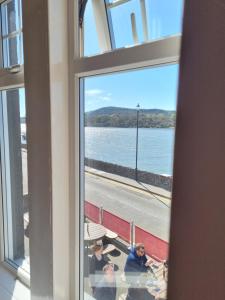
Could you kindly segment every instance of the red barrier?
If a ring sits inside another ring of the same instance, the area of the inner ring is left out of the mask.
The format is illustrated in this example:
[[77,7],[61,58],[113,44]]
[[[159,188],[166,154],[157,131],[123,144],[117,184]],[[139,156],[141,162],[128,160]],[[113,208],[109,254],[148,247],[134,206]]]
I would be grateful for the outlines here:
[[119,237],[128,242],[129,242],[130,238],[130,223],[126,221],[121,218],[116,216],[113,214],[109,213],[109,212],[104,210],[103,213],[103,225],[107,228],[117,233]]
[[89,218],[91,220],[96,223],[99,223],[99,208],[93,204],[87,201],[85,201],[85,205],[84,210],[85,216]]
[[[148,255],[153,257],[159,260],[164,260],[168,258],[168,243],[146,231],[142,229],[135,225],[135,243],[144,243],[146,252]],[[119,237],[128,242],[130,242],[130,223],[119,217],[107,211],[103,210],[103,223],[102,225],[111,230],[117,233]],[[93,204],[85,200],[85,216],[95,223],[99,223],[99,208]]]
[[144,243],[145,247],[145,250],[148,255],[159,260],[164,260],[168,258],[168,243],[138,227],[136,225],[135,228],[135,242],[138,243]]

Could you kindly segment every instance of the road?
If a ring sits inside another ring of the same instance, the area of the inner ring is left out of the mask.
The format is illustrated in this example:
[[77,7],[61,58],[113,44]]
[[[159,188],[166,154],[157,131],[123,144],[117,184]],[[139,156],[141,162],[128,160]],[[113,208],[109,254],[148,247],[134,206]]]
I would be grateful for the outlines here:
[[128,186],[122,183],[115,182],[111,180],[97,176],[92,174],[86,173],[85,178],[85,199],[90,202],[100,207],[100,206],[112,213],[128,221],[133,221],[138,226],[166,241],[170,240],[169,239],[170,209],[166,204],[158,200],[148,192],[142,191],[136,188]]
[[[151,193],[127,185],[86,172],[85,175],[85,199],[90,202],[100,207],[100,206],[112,213],[128,221],[133,221],[136,225],[157,236],[166,241],[170,240],[169,239],[170,209],[170,207],[161,201],[157,200]],[[27,194],[27,163],[26,150],[22,150],[23,168],[23,186],[24,194]]]

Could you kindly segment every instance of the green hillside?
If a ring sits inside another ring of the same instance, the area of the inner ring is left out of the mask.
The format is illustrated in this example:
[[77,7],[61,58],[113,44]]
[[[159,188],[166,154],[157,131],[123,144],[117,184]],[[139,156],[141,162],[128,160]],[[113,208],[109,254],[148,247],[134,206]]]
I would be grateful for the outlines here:
[[[122,128],[137,127],[137,113],[136,109],[123,108],[115,107],[105,107],[94,111],[86,112],[85,115],[85,126],[94,127],[124,127]],[[139,112],[139,128],[167,128],[175,126],[175,119],[176,115],[175,111],[171,111],[156,109],[141,109]]]

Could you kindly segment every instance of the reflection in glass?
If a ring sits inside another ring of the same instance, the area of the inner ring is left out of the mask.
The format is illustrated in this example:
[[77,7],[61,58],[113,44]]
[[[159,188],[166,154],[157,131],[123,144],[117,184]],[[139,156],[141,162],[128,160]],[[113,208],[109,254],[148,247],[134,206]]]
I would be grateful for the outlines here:
[[106,1],[104,5],[104,0],[91,0],[93,1],[88,1],[85,12],[83,26],[83,35],[84,51],[80,55],[88,56],[114,50],[114,49],[121,48],[152,41],[181,33],[183,5],[183,0],[170,0],[172,1],[155,0]]
[[142,300],[159,298],[166,299],[168,266],[168,250],[172,178],[173,152],[178,69],[177,65],[173,65],[93,77],[84,78],[84,119],[84,126],[81,133],[84,137],[83,170],[84,184],[81,188],[84,192],[84,199],[81,199],[84,208],[83,243],[83,249],[84,299],[112,300],[119,299],[137,299]]
[[80,55],[89,56],[99,53],[100,51],[98,43],[98,39],[95,22],[94,16],[93,14],[92,1],[88,1],[86,7],[84,16],[83,27],[83,43],[82,41],[83,47],[83,52],[85,52]]
[[22,46],[21,35],[17,35],[17,36],[10,38],[6,38],[3,40],[4,58],[4,62],[5,66],[12,66],[20,64],[22,64],[23,59],[22,56]]
[[1,104],[2,114],[2,126],[3,130],[1,133],[1,153],[3,169],[3,175],[2,173],[4,191],[3,195],[5,240],[5,259],[9,261],[15,265],[23,268],[29,272],[29,214],[28,207],[29,203],[28,194],[27,154],[26,131],[26,115],[24,89],[13,89],[11,90],[3,91]]
[[21,26],[20,27],[19,16],[19,9],[18,4],[19,6],[19,1],[15,0],[11,0],[13,1],[7,2],[2,4],[2,10],[1,8],[2,14],[2,35],[4,36],[19,30]]
[[3,67],[9,67],[14,66],[19,64],[23,64],[23,60],[22,31],[21,0],[12,0],[10,1],[4,2],[1,4],[2,28],[3,55]]

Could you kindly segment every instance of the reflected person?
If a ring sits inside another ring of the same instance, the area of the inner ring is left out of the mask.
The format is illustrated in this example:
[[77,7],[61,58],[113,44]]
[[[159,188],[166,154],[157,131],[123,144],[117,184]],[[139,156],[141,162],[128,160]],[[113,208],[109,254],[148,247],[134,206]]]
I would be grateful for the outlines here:
[[103,277],[100,282],[97,283],[94,292],[94,296],[96,300],[115,300],[116,298],[116,282],[115,277],[114,268],[113,264],[109,263],[103,267]]

